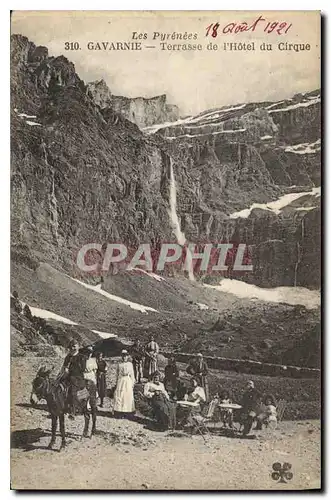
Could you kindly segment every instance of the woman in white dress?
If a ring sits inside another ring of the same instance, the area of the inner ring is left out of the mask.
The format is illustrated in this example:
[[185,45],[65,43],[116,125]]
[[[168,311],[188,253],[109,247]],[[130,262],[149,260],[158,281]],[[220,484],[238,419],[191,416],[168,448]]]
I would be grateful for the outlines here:
[[85,362],[85,368],[83,374],[84,379],[86,387],[90,395],[90,399],[87,403],[87,409],[90,410],[92,405],[96,411],[97,399],[97,388],[96,381],[97,365],[96,358],[92,357],[93,351],[93,347],[88,345],[85,349],[86,353]]
[[96,358],[92,357],[93,351],[93,347],[89,345],[86,349],[87,353],[87,359],[86,357],[85,367],[83,375],[85,380],[91,382],[96,386],[97,381],[96,376],[97,371],[98,367],[97,363]]
[[118,364],[117,371],[117,381],[114,396],[114,413],[116,417],[121,418],[132,416],[135,411],[135,407],[133,389],[135,380],[133,366],[129,360],[128,352],[124,349],[122,352],[122,361]]

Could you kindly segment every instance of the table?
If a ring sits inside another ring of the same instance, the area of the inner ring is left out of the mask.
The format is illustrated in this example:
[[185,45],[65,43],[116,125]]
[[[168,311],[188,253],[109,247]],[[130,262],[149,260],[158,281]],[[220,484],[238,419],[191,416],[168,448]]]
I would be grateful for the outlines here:
[[[221,410],[239,410],[243,407],[241,405],[234,403],[219,403],[218,406]],[[233,419],[232,414],[230,417],[229,415],[227,416],[223,414],[223,418],[222,420],[223,426],[224,426],[230,425],[231,429],[233,426]]]
[[241,405],[234,403],[219,403],[219,405],[218,406],[223,409],[232,409],[236,410],[237,409],[241,409],[242,407]]
[[200,408],[200,403],[198,402],[192,402],[184,400],[179,400],[181,401],[176,401],[176,406],[182,409],[182,411],[180,415],[176,412],[177,419],[177,423],[180,429],[183,425],[187,424],[192,412],[196,408]]
[[191,407],[198,407],[200,405],[199,402],[192,402],[184,400],[179,400],[181,401],[177,401],[176,403],[181,406],[190,408]]

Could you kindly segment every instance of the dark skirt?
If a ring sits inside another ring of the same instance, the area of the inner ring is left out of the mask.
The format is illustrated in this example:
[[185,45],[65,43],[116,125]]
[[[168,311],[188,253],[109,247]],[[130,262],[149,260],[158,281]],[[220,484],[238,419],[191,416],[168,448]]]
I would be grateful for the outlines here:
[[151,402],[155,417],[160,426],[165,429],[175,429],[176,425],[176,409],[175,404],[166,399],[166,397],[162,394],[154,395]]
[[105,373],[99,373],[97,376],[97,388],[99,396],[99,397],[103,399],[105,397],[106,393],[106,377]]

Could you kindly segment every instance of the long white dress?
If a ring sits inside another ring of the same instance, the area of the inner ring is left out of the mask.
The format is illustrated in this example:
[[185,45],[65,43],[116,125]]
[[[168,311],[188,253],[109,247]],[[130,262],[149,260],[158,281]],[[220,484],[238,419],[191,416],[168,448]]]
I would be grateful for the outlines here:
[[131,413],[135,411],[134,394],[133,395],[134,379],[135,381],[133,367],[132,362],[128,361],[126,362],[119,362],[117,369],[117,380],[116,389],[114,395],[114,411],[117,412],[127,413]]

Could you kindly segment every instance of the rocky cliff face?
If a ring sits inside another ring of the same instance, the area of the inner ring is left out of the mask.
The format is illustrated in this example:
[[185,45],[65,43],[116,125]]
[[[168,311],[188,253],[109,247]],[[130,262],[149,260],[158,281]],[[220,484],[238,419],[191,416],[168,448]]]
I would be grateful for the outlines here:
[[[14,35],[12,39],[12,233],[13,255],[21,255],[23,248],[30,257],[48,261],[71,272],[75,271],[74,261],[79,248],[88,242],[123,242],[135,248],[140,242],[174,241],[169,215],[170,156],[172,161],[177,188],[177,205],[181,227],[189,241],[231,241],[249,244],[255,271],[244,278],[262,286],[290,285],[319,286],[319,196],[311,190],[320,184],[320,99],[317,91],[282,102],[243,104],[206,112],[197,116],[175,121],[171,126],[160,123],[178,118],[177,112],[168,107],[165,96],[148,99],[130,99],[113,96],[103,82],[86,85],[77,75],[73,64],[63,57],[49,57],[46,47],[37,47],[25,37]],[[247,214],[235,214],[257,202],[265,204],[293,191],[310,193],[275,209],[264,206],[256,207]]]
[[104,80],[93,82],[87,84],[87,89],[96,104],[102,108],[110,107],[130,121],[134,123],[140,128],[146,127],[158,123],[177,120],[179,117],[179,111],[177,106],[166,103],[166,95],[162,95],[151,98],[145,98],[139,97],[135,98],[131,98],[113,95],[110,91]]
[[40,63],[30,62],[30,53],[42,52],[25,38],[14,36],[12,42],[13,63],[12,70],[12,98],[13,102],[12,123],[12,244],[32,249],[34,254],[52,261],[68,269],[73,266],[78,249],[87,242],[125,242],[130,246],[135,247],[148,236],[152,242],[166,233],[170,239],[167,205],[160,192],[163,172],[162,152],[152,141],[146,140],[137,127],[110,108],[100,110],[86,92],[86,87],[76,74],[73,65],[63,57],[49,58],[45,49]]
[[[158,138],[175,161],[177,181],[181,186],[178,197],[178,208],[186,237],[192,241],[205,241],[217,235],[218,241],[242,243],[249,245],[255,272],[246,275],[244,279],[264,286],[297,285],[318,287],[320,280],[320,192],[314,188],[320,185],[320,99],[319,90],[302,95],[297,95],[286,101],[243,104],[213,110],[169,124],[152,126],[145,129],[146,133]],[[255,203],[251,209],[241,212],[238,208],[249,208],[253,199]],[[280,200],[269,207],[267,203],[278,198]]]

